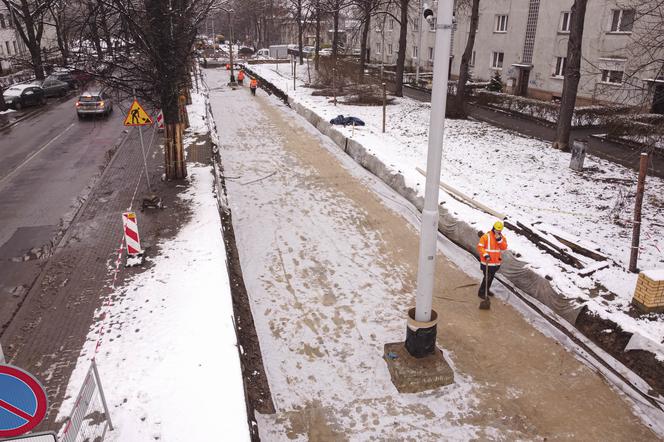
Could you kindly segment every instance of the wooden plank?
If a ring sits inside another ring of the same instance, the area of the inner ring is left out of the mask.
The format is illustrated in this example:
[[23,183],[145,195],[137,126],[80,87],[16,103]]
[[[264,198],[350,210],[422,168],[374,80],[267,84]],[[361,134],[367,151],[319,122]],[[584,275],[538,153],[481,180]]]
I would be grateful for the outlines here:
[[[481,210],[499,219],[503,220],[506,216],[506,215],[496,211],[489,207],[475,200],[469,196],[447,184],[439,181],[439,187],[444,190],[451,195],[461,199],[472,206]],[[416,170],[421,174],[426,177],[426,172],[420,168],[416,166]]]

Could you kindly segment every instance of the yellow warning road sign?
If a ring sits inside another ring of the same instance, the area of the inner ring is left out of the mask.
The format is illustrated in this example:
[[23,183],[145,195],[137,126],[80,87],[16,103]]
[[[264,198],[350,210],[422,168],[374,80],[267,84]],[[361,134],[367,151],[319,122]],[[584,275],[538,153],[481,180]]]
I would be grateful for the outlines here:
[[124,121],[124,126],[145,126],[152,125],[153,122],[150,116],[149,116],[138,102],[136,99],[132,104]]

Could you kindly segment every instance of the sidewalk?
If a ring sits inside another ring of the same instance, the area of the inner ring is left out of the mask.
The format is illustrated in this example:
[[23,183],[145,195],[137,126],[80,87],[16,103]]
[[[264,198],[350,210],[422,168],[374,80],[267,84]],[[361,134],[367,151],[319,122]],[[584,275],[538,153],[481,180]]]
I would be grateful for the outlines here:
[[[130,207],[137,211],[145,188],[143,173],[143,160],[137,130],[133,130],[124,144],[120,147],[86,203],[81,209],[53,256],[45,263],[41,273],[27,295],[23,304],[1,337],[8,363],[16,365],[33,373],[45,386],[49,400],[49,411],[41,429],[58,430],[55,419],[64,396],[67,383],[88,335],[95,321],[95,312],[109,293],[113,275],[112,271],[123,236],[121,214]],[[176,183],[162,183],[159,178],[163,170],[163,158],[158,148],[153,146],[148,160],[153,188],[163,199],[168,210],[139,212],[138,221],[143,247],[147,249],[147,257],[158,253],[154,246],[159,239],[174,235],[179,225],[187,219],[187,209],[178,203],[177,194],[181,191]],[[122,268],[118,278],[118,283],[141,270]],[[152,132],[145,131],[146,147]]]
[[[479,271],[474,260],[448,243],[441,244],[434,307],[442,316],[437,337],[455,371],[455,384],[437,391],[401,396],[392,385],[382,356],[384,344],[405,338],[405,310],[413,304],[418,246],[418,218],[412,206],[356,163],[283,104],[260,91],[254,99],[246,89],[231,91],[221,85],[227,82],[226,71],[208,70],[208,83],[213,90],[211,99],[221,139],[227,186],[242,267],[277,413],[257,416],[262,440],[345,440],[362,438],[432,440],[513,439],[657,440],[655,435],[631,412],[631,404],[557,342],[536,329],[507,303],[496,300],[490,313],[477,310],[477,288]],[[507,299],[507,294],[499,291],[498,298]]]

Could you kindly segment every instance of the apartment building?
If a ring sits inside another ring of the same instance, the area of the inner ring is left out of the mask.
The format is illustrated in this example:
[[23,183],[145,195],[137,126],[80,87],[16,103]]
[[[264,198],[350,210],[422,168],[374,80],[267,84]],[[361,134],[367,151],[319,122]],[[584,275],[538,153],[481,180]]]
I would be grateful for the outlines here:
[[[560,98],[562,91],[571,19],[570,11],[573,0],[493,0],[481,2],[476,39],[471,61],[472,77],[478,80],[486,80],[499,72],[509,93],[548,100]],[[637,46],[642,33],[647,31],[640,26],[639,11],[630,5],[631,0],[588,0],[582,49],[583,54],[577,104],[604,103],[628,103],[661,112],[664,93],[664,72],[661,65],[653,64],[643,69],[644,60]],[[414,3],[408,26],[406,61],[412,67],[430,70],[433,63],[435,28],[421,18],[421,3]],[[387,15],[379,15],[371,35],[371,58],[374,63],[395,64],[398,47],[399,24]],[[452,45],[450,74],[453,78],[458,75],[462,53],[465,49],[470,29],[470,9],[457,9]],[[663,54],[654,56],[663,59]]]
[[10,69],[12,65],[11,62],[11,58],[23,53],[25,49],[23,43],[17,33],[10,15],[4,6],[0,6],[0,72]]

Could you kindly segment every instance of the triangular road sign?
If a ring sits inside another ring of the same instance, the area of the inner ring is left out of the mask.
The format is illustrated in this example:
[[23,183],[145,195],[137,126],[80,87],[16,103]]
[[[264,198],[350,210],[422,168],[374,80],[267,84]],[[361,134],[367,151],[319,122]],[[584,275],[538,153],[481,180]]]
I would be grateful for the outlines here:
[[124,126],[147,126],[152,125],[153,121],[138,102],[136,99],[132,104],[124,121]]

